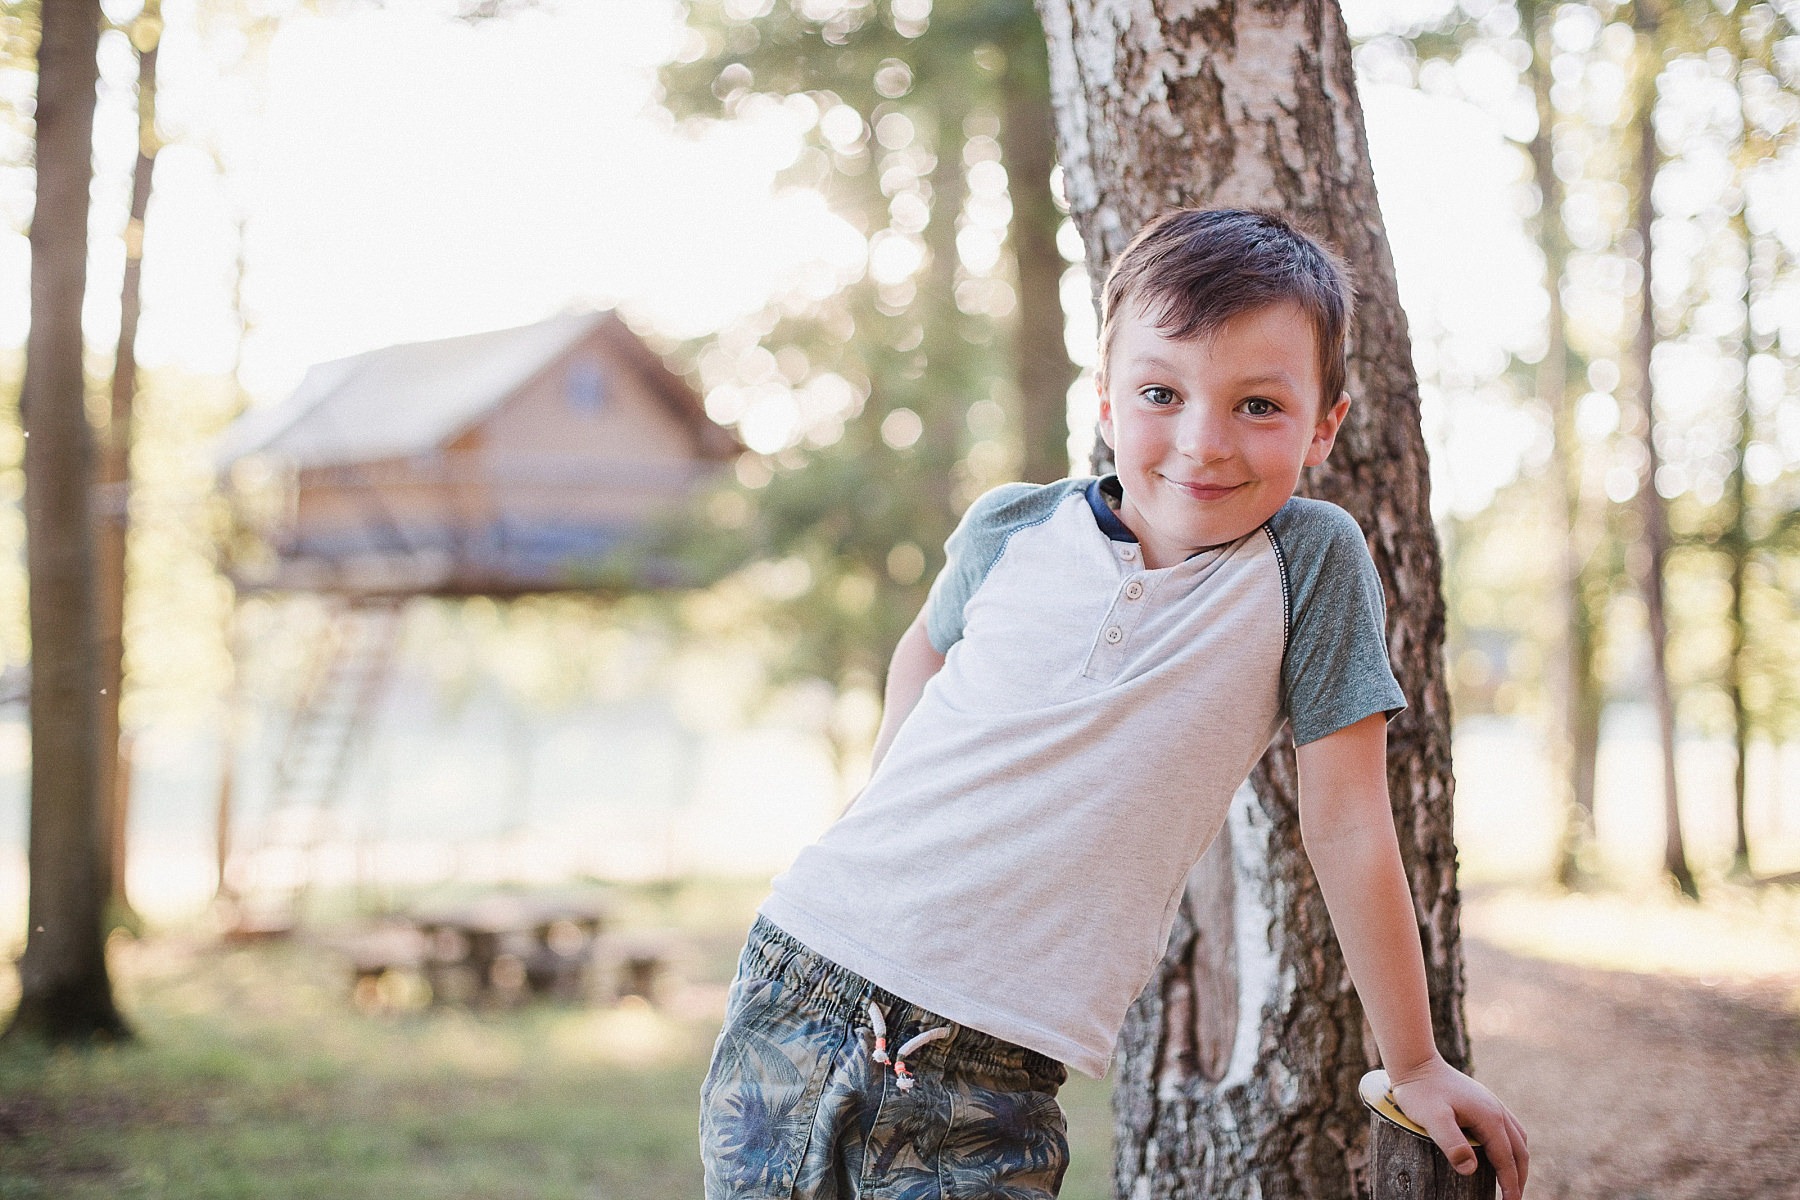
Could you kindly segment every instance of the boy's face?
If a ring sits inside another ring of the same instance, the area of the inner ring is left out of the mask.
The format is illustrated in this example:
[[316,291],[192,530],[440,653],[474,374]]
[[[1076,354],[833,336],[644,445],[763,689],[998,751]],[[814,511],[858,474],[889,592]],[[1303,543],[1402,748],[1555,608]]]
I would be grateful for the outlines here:
[[1262,525],[1291,497],[1302,469],[1325,461],[1348,407],[1347,395],[1322,412],[1316,338],[1311,322],[1296,304],[1278,303],[1238,314],[1205,339],[1173,340],[1154,328],[1134,306],[1118,315],[1105,380],[1100,389],[1102,437],[1112,449],[1124,494],[1120,517],[1141,543],[1146,567],[1175,565],[1197,550],[1237,540]]

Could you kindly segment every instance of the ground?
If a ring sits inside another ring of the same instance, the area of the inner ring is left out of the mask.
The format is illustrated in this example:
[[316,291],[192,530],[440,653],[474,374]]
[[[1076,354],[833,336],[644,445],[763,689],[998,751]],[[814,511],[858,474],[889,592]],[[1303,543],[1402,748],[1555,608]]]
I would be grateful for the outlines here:
[[[83,1054],[0,1050],[0,1200],[119,1197],[420,1200],[659,1200],[698,1195],[692,1111],[735,946],[758,889],[711,886],[640,900],[638,918],[682,930],[693,949],[682,967],[690,982],[655,1009],[635,1002],[602,1009],[547,1006],[484,1014],[415,1008],[402,988],[392,1009],[353,1007],[343,965],[329,950],[304,944],[228,950],[195,935],[167,935],[118,948],[120,995],[142,1034],[138,1043]],[[1478,1073],[1513,1105],[1533,1136],[1532,1196],[1544,1200],[1773,1200],[1800,1196],[1800,908],[1789,895],[1715,903],[1702,911],[1634,901],[1487,891],[1471,896],[1466,912],[1469,1013]],[[1110,1171],[1108,1085],[1075,1078],[1064,1094],[1076,1150],[1066,1200],[1104,1200]]]
[[[1748,923],[1783,943],[1764,946],[1724,914],[1687,932],[1704,940],[1688,951],[1678,935],[1633,949],[1629,943],[1644,921],[1630,919],[1622,906],[1568,899],[1557,904],[1476,898],[1467,925],[1490,932],[1467,942],[1468,1010],[1478,1075],[1509,1103],[1530,1133],[1533,1200],[1789,1200],[1800,1197],[1800,980],[1787,958],[1800,950],[1785,901],[1777,897],[1761,908],[1786,908],[1782,919],[1762,927],[1753,908]],[[1605,969],[1567,958],[1632,957],[1661,971]],[[1666,909],[1676,926],[1696,915],[1677,906]],[[1702,971],[1669,969],[1698,960]],[[1585,934],[1571,938],[1568,927],[1586,924]],[[1521,943],[1541,953],[1519,953]]]

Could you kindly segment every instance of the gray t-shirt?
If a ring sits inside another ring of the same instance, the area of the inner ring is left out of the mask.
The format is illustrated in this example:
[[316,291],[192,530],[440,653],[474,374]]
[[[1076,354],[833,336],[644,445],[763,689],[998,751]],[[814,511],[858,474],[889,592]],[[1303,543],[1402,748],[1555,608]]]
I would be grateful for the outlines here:
[[857,803],[775,881],[761,912],[811,948],[888,990],[957,1022],[1045,1053],[1093,1076],[1103,1074],[1125,1012],[1161,959],[1187,872],[1221,828],[1230,799],[1285,718],[1301,745],[1405,702],[1386,660],[1382,590],[1358,526],[1337,506],[1296,497],[1251,535],[1162,569],[1145,569],[1135,541],[1106,500],[1113,479],[1004,486],[978,498],[946,545],[948,559],[927,600],[926,632],[945,658]]

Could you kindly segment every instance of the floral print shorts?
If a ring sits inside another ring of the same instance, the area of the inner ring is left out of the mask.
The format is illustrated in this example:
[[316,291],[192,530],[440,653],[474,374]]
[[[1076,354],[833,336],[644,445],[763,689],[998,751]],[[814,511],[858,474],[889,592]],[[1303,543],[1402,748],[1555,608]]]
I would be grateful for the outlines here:
[[[1065,1120],[1054,1095],[1067,1076],[1064,1065],[1041,1054],[948,1021],[893,996],[811,951],[759,916],[739,963],[725,1019],[701,1093],[700,1134],[707,1200],[766,1198],[819,1200],[970,1200],[977,1197],[1040,1200],[1056,1197],[1069,1159]],[[876,1062],[871,1000],[884,1016],[890,1054],[922,1032],[946,1027],[949,1031],[903,1057],[911,1086],[901,1086],[900,1064]]]

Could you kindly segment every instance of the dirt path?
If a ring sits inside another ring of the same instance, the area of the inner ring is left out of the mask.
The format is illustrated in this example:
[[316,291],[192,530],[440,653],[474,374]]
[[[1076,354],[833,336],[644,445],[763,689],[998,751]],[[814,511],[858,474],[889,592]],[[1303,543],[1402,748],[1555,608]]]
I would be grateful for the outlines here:
[[1800,1015],[1790,1006],[1796,983],[1709,986],[1694,980],[1606,971],[1514,955],[1472,938],[1466,944],[1469,1016],[1476,1054],[1476,1073],[1508,1101],[1530,1133],[1532,1157],[1530,1200],[1800,1200]]

